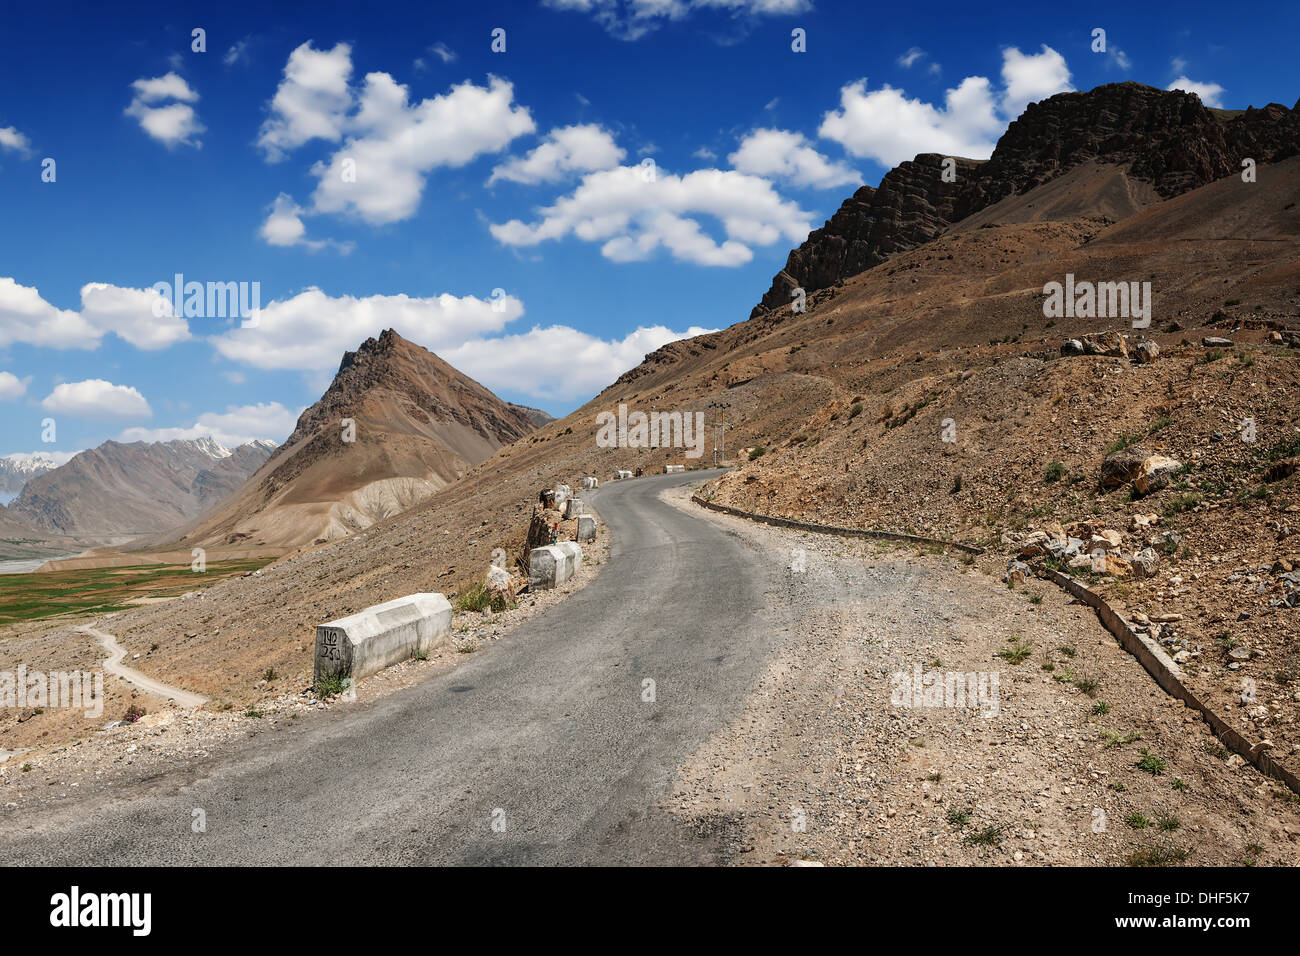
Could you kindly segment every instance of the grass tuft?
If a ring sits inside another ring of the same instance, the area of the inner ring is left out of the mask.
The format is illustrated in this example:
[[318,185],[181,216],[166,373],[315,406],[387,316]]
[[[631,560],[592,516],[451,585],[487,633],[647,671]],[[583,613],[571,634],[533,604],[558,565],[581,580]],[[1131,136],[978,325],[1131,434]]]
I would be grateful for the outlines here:
[[319,698],[326,699],[342,693],[347,688],[347,678],[340,674],[324,675],[315,682],[314,691]]
[[1163,774],[1167,766],[1167,761],[1151,753],[1147,748],[1143,748],[1141,752],[1141,756],[1135,765],[1137,768],[1154,775],[1159,775]]
[[1023,637],[1016,636],[1008,647],[997,652],[997,656],[1014,665],[1022,663],[1032,655],[1032,647],[1022,643]]
[[455,598],[454,607],[457,612],[480,612],[488,608],[497,613],[507,610],[512,606],[506,594],[502,591],[487,587],[485,583],[479,581],[469,586],[460,592]]

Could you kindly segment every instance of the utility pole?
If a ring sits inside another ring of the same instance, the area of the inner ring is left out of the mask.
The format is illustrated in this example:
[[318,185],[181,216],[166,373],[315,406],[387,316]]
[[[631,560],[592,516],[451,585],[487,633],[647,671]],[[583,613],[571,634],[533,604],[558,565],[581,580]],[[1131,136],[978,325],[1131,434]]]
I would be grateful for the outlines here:
[[725,430],[726,426],[725,417],[725,408],[729,406],[724,404],[720,409],[720,448],[721,452],[720,459],[720,464],[725,464]]
[[713,409],[712,420],[714,435],[713,463],[715,468],[719,466],[720,462],[725,462],[725,409],[730,407],[727,403],[710,402],[710,408]]

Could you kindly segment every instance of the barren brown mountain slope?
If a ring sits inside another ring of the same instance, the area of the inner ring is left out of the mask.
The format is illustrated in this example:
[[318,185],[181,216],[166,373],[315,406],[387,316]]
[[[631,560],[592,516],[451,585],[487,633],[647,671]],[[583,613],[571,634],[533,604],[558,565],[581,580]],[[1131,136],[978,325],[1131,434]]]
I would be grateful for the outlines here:
[[110,542],[127,536],[163,532],[217,504],[266,461],[276,446],[271,442],[253,441],[228,450],[210,437],[159,442],[107,442],[79,453],[63,465],[28,481],[9,509],[11,514],[50,534],[74,536],[87,541]]
[[303,412],[291,437],[233,497],[186,528],[149,544],[156,549],[202,547],[214,550],[247,547],[293,548],[341,538],[404,510],[453,481],[502,446],[533,432],[532,410],[506,403],[426,350],[389,330],[344,356],[335,379],[319,401]]
[[[1253,738],[1271,740],[1275,754],[1300,764],[1300,575],[1300,480],[1283,463],[1300,452],[1300,351],[1270,342],[1270,328],[1300,326],[1300,236],[1294,211],[1300,192],[1300,163],[1288,159],[1248,184],[1233,176],[1143,211],[1074,248],[1043,257],[1021,253],[1026,226],[1011,226],[943,238],[861,276],[786,329],[787,341],[836,384],[836,399],[784,435],[736,429],[747,445],[765,445],[767,453],[715,483],[714,499],[747,510],[832,524],[877,527],[967,540],[1016,554],[1030,531],[1063,525],[1070,536],[1117,530],[1127,555],[1155,543],[1160,561],[1153,576],[1094,579],[1118,611],[1127,615],[1178,615],[1153,631],[1186,670],[1193,687]],[[1043,319],[1040,303],[1042,283],[1070,272],[1095,279],[1150,279],[1155,299],[1153,336],[1163,350],[1151,365],[1106,356],[1060,357],[1063,337],[1126,329],[1127,321]],[[1106,453],[1130,443],[1183,465],[1169,487],[1144,497],[1124,486],[1105,492],[1097,484]],[[932,271],[950,249],[964,267],[938,296]],[[910,273],[918,292],[907,309],[890,285]],[[891,318],[870,318],[842,337],[834,333],[849,314],[867,316],[890,310]],[[984,235],[983,254],[949,245]],[[1230,336],[1231,346],[1201,345],[1205,336]],[[1010,260],[985,272],[991,254]],[[751,360],[775,367],[777,355]]]
[[34,560],[61,553],[75,552],[80,546],[70,538],[35,528],[21,516],[11,513],[8,508],[0,505],[0,560]]

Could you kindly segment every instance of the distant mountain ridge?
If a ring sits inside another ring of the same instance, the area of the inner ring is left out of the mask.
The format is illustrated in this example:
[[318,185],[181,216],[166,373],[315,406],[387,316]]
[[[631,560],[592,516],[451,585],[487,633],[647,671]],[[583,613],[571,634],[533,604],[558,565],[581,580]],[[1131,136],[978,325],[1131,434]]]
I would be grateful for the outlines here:
[[548,423],[555,420],[555,417],[542,410],[526,406],[511,402],[506,402],[507,405],[524,413],[537,429]]
[[59,467],[60,462],[48,454],[38,452],[34,453],[17,453],[0,457],[0,494],[18,494],[27,482],[33,478]]
[[277,445],[261,439],[229,449],[207,436],[163,442],[108,442],[75,455],[68,462],[29,479],[8,509],[10,515],[38,529],[56,534],[98,539],[161,532],[189,520],[230,494],[269,457]]

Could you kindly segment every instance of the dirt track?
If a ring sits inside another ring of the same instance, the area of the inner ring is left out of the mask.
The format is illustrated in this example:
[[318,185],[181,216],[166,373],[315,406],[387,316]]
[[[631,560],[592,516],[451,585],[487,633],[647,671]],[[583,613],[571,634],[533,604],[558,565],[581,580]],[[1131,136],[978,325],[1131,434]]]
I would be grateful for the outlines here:
[[84,625],[75,629],[94,638],[111,654],[103,663],[104,669],[143,691],[161,698],[174,700],[177,705],[183,708],[192,708],[201,706],[209,700],[204,696],[185,691],[149,677],[143,673],[122,663],[128,652],[116,639],[113,635],[88,625]]

